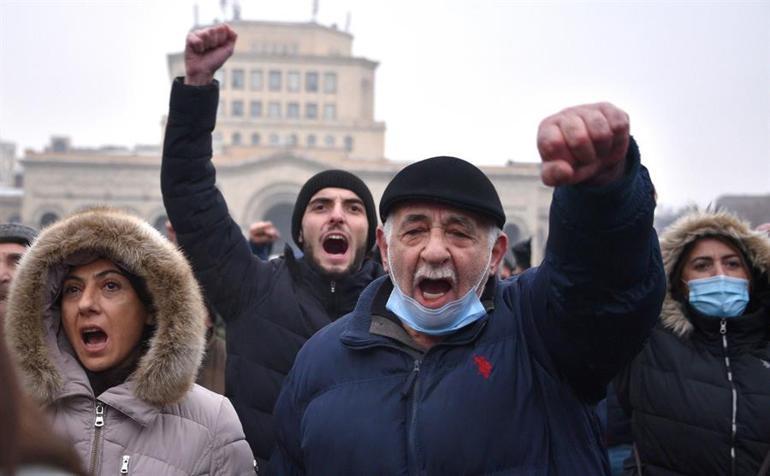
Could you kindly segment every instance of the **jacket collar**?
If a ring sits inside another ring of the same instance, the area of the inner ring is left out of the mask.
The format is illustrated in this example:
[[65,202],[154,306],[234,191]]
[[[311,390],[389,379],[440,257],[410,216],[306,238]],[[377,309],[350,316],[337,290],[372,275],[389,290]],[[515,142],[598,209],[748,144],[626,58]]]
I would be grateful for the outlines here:
[[[761,307],[754,311],[735,318],[725,319],[725,328],[728,341],[728,350],[731,354],[745,351],[758,346],[766,345],[768,338],[768,309]],[[722,319],[705,316],[687,304],[686,311],[688,316],[694,327],[692,338],[701,341],[712,351],[723,352],[722,335],[720,331]]]
[[300,284],[319,300],[323,305],[329,316],[333,320],[349,312],[354,308],[362,290],[376,278],[382,275],[382,268],[379,264],[368,258],[364,260],[359,270],[338,280],[333,280],[319,273],[317,269],[309,263],[305,257],[295,258],[292,249],[287,245],[284,252],[284,256],[293,281]]

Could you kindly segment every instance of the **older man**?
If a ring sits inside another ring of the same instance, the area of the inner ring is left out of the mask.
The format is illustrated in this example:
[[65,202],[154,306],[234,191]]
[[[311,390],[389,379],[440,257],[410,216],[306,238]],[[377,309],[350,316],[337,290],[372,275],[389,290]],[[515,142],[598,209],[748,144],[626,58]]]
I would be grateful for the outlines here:
[[7,299],[11,284],[15,276],[16,269],[19,261],[26,250],[37,235],[37,230],[25,225],[14,223],[4,223],[0,225],[0,326],[5,315]]
[[654,191],[631,138],[626,114],[607,103],[570,108],[542,122],[537,140],[543,161],[542,181],[556,187],[550,212],[550,234],[543,264],[505,282],[494,277],[508,244],[502,229],[506,218],[494,186],[478,168],[458,158],[436,157],[405,167],[387,186],[379,206],[383,225],[376,236],[389,276],[375,281],[361,296],[354,312],[317,333],[299,354],[276,405],[278,448],[271,461],[278,474],[528,474],[594,475],[609,473],[592,405],[602,398],[607,382],[639,350],[660,309],[665,285],[659,249],[653,227]]
[[[305,255],[296,259],[288,246],[282,256],[268,262],[254,257],[239,227],[230,216],[223,196],[216,187],[211,144],[218,102],[218,85],[212,76],[233,52],[237,34],[226,25],[219,25],[189,33],[185,53],[186,76],[173,82],[162,162],[161,185],[164,203],[179,243],[189,258],[208,300],[226,323],[227,348],[225,394],[232,400],[261,471],[274,445],[272,413],[283,380],[300,348],[314,332],[352,310],[362,290],[382,272],[381,266],[364,257],[375,243],[376,211],[371,194],[364,182],[350,172],[339,170],[322,171],[307,180],[300,190],[292,216],[292,236]],[[253,228],[253,235],[274,232],[262,224]]]

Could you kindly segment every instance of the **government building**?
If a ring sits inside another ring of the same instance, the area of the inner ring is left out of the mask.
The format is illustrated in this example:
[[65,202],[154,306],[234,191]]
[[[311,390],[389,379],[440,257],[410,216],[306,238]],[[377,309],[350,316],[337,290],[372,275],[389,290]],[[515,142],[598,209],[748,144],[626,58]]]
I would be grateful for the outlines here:
[[[376,202],[393,175],[407,164],[395,158],[384,158],[385,123],[376,121],[374,107],[377,61],[352,55],[352,34],[313,22],[299,23],[236,20],[229,23],[239,36],[234,54],[217,74],[221,90],[214,144],[217,184],[227,201],[232,217],[245,229],[256,220],[271,220],[279,229],[283,239],[290,239],[290,218],[294,202],[303,182],[319,171],[332,168],[349,170],[369,185]],[[23,190],[7,188],[7,196],[0,194],[0,221],[19,221],[39,228],[75,211],[97,204],[125,208],[162,230],[166,218],[160,191],[160,145],[132,149],[114,148],[80,149],[71,145],[69,138],[57,137],[44,151],[28,151],[23,158]],[[533,264],[540,260],[547,231],[551,189],[541,185],[538,163],[510,163],[504,166],[482,167],[498,189],[507,217],[506,231],[512,243],[532,236]],[[184,75],[183,52],[168,55],[169,79]],[[281,252],[283,240],[273,250]]]

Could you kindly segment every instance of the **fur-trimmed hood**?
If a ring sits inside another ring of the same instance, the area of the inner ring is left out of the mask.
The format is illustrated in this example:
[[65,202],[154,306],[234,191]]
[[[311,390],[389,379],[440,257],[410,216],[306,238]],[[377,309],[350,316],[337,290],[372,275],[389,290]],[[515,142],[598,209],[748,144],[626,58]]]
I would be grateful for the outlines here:
[[149,342],[149,348],[139,361],[137,368],[129,378],[135,396],[151,405],[162,405],[179,401],[194,383],[205,347],[205,311],[199,287],[184,256],[156,230],[140,219],[114,209],[98,208],[75,214],[49,227],[42,232],[22,259],[11,288],[5,324],[9,343],[14,353],[28,391],[40,402],[49,403],[55,400],[66,384],[63,353],[59,314],[54,304],[69,260],[81,253],[91,253],[111,260],[143,279],[153,302],[156,329]]
[[661,314],[662,325],[679,336],[689,335],[694,326],[686,316],[684,305],[672,297],[672,274],[683,252],[689,244],[700,238],[708,236],[721,236],[729,238],[739,245],[754,272],[754,278],[767,279],[770,266],[770,240],[766,234],[752,230],[748,224],[727,212],[695,211],[683,216],[665,230],[660,239],[661,249],[667,280],[667,292]]

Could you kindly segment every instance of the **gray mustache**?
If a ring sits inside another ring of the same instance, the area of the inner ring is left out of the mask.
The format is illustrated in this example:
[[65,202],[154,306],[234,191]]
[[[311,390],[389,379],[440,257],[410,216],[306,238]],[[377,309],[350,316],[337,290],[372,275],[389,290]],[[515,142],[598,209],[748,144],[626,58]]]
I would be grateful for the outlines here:
[[434,280],[439,280],[443,279],[449,281],[452,285],[456,284],[457,279],[455,270],[448,266],[434,267],[421,262],[414,274],[414,282],[418,283],[423,280],[427,279]]

